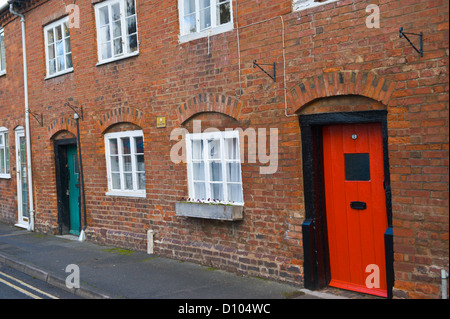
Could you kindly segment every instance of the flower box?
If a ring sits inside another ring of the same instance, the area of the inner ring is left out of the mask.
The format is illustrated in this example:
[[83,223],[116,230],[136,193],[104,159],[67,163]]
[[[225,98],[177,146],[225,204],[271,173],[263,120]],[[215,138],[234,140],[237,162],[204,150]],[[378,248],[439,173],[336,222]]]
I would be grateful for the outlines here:
[[230,221],[242,220],[243,218],[244,207],[235,205],[216,204],[206,203],[182,202],[178,202],[175,204],[176,216],[192,217],[217,220]]

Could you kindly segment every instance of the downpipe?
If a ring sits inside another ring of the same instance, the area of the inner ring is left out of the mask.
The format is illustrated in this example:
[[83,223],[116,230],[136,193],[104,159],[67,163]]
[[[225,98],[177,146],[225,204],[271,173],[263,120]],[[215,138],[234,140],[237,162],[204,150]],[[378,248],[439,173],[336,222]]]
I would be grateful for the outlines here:
[[448,299],[447,290],[447,279],[449,278],[449,274],[445,269],[441,269],[441,287],[442,299]]
[[15,11],[13,7],[13,1],[9,1],[9,9],[10,13],[20,18],[22,31],[23,64],[24,82],[24,90],[25,112],[26,147],[27,159],[28,186],[29,204],[29,221],[27,229],[29,231],[34,231],[34,215],[35,211],[34,209],[33,186],[32,170],[31,151],[30,129],[29,112],[28,90],[27,71],[27,58],[26,43],[25,20],[25,16]]

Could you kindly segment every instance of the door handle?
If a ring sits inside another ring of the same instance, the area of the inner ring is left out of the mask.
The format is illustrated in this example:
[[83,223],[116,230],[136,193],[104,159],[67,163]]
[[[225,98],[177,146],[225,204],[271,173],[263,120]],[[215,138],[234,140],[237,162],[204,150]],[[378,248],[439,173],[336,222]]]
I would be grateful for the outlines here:
[[350,203],[350,207],[353,209],[360,210],[364,210],[368,207],[367,206],[366,202],[358,201],[353,201],[351,202]]

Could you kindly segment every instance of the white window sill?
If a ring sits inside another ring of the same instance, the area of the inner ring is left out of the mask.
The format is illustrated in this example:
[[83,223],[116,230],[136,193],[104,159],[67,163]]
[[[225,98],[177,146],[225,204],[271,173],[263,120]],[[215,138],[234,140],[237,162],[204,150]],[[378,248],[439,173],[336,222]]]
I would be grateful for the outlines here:
[[6,70],[2,71],[0,71],[0,76],[6,75]]
[[315,2],[312,0],[307,0],[309,1],[301,2],[300,4],[300,0],[298,3],[294,2],[293,5],[293,11],[300,11],[316,7],[339,1],[340,0],[329,0],[325,2]]
[[140,192],[132,191],[134,192],[116,191],[109,191],[105,193],[106,196],[110,196],[125,197],[145,198],[146,198],[146,193],[144,192]]
[[118,57],[111,58],[106,60],[99,61],[96,65],[96,66],[100,66],[106,64],[118,61],[132,57],[137,56],[139,55],[139,51],[136,51],[130,54],[122,55]]
[[179,41],[180,43],[184,43],[201,38],[208,37],[206,36],[211,36],[226,32],[233,30],[233,23],[231,22],[226,24],[225,24],[218,27],[208,29],[200,32],[183,35],[179,35]]
[[61,72],[46,76],[44,79],[45,80],[46,80],[60,76],[70,73],[73,73],[73,68],[71,68],[66,70],[65,70]]
[[233,221],[242,220],[244,217],[244,206],[238,205],[212,204],[205,203],[185,202],[176,202],[175,205],[176,216],[219,220],[226,221]]
[[11,175],[9,174],[0,174],[0,179],[11,179]]

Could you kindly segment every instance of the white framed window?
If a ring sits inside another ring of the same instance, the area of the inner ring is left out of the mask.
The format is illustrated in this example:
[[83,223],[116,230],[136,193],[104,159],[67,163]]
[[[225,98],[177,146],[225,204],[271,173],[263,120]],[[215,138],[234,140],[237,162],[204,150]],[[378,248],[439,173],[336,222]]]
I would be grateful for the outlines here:
[[337,0],[293,0],[293,11],[299,11],[307,9],[334,2],[339,1]]
[[5,45],[4,34],[4,30],[2,29],[0,29],[0,75],[2,75],[6,73],[6,68]]
[[72,57],[70,36],[70,32],[68,22],[69,17],[67,16],[44,27],[44,36],[45,44],[46,62],[47,78],[48,78],[60,75],[73,71]]
[[239,141],[239,131],[226,131],[221,132],[202,133],[186,134],[186,149],[188,176],[189,197],[191,201],[212,202],[218,202],[228,204],[244,205],[243,195]]
[[128,131],[105,134],[105,148],[107,167],[108,191],[107,195],[145,197],[145,174],[143,136],[142,130]]
[[233,29],[233,23],[232,0],[178,0],[179,8],[180,32],[180,42],[186,42],[195,39],[228,31]]
[[10,162],[9,147],[9,143],[8,130],[4,127],[0,127],[0,178],[10,178]]
[[136,5],[135,0],[108,0],[95,5],[95,11],[97,31],[98,59],[98,64],[107,63],[119,59],[133,56],[138,54],[138,35],[137,22]]

